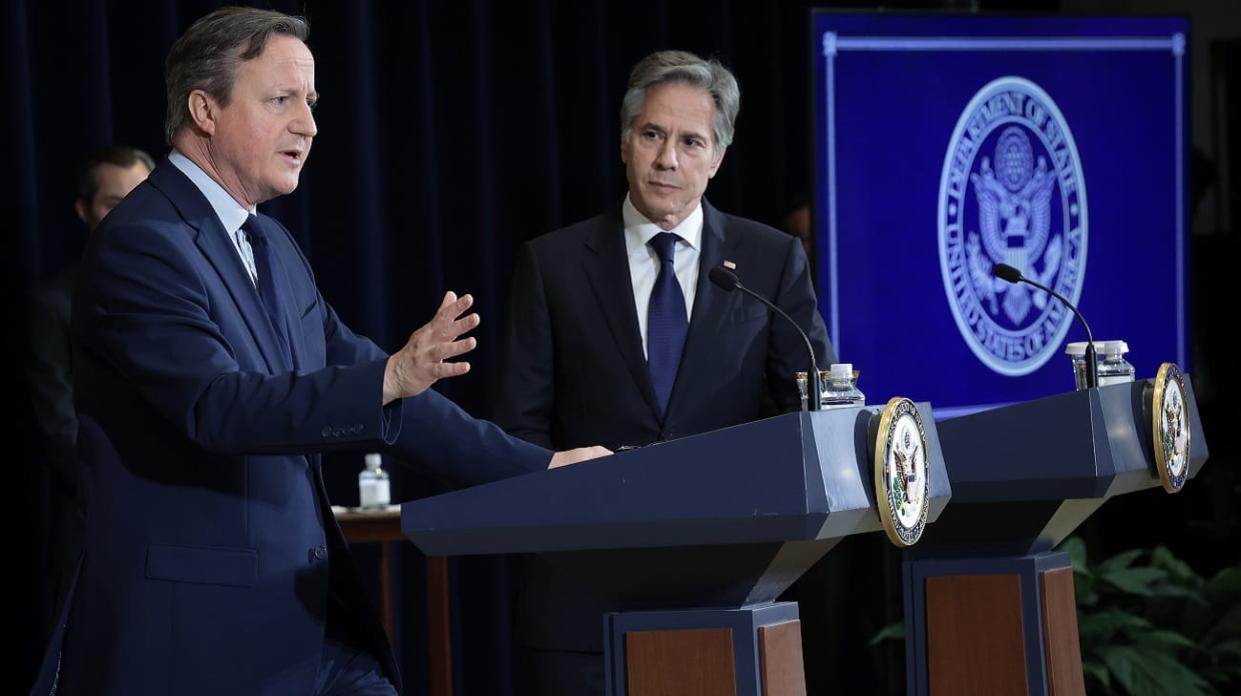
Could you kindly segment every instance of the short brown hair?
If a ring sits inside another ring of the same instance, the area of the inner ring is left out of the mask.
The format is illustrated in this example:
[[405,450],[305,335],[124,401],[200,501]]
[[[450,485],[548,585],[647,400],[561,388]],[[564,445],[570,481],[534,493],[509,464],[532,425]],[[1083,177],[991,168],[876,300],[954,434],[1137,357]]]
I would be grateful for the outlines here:
[[122,169],[128,169],[139,163],[143,164],[149,172],[154,170],[155,164],[151,156],[142,150],[125,145],[113,144],[95,151],[79,167],[78,198],[88,204],[93,200],[99,189],[99,182],[95,172],[103,165],[113,165]]
[[309,22],[303,17],[286,15],[278,12],[246,7],[224,7],[196,20],[173,45],[168,56],[165,73],[167,100],[165,135],[169,146],[178,131],[190,122],[188,97],[195,90],[202,90],[225,106],[229,102],[238,64],[261,55],[271,34],[288,35],[305,42],[309,35]]

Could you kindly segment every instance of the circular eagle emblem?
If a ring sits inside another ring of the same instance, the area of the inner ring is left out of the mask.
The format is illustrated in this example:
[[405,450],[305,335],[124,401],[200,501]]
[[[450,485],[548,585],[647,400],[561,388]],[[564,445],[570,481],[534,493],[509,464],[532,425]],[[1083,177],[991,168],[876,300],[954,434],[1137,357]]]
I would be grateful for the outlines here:
[[938,245],[942,278],[955,322],[972,352],[993,371],[1008,376],[1028,375],[1046,363],[1062,342],[1073,321],[1072,313],[1048,294],[1024,284],[1010,284],[991,275],[994,264],[1004,263],[1077,303],[1083,286],[1087,244],[1086,191],[1078,152],[1066,120],[1050,96],[1034,82],[1011,75],[994,80],[978,91],[960,116],[948,146],[941,177],[938,206]]
[[1152,426],[1156,466],[1164,489],[1171,494],[1181,490],[1187,478],[1189,461],[1190,432],[1188,424],[1188,411],[1183,375],[1174,363],[1163,363],[1156,376],[1152,400]]
[[925,527],[928,511],[928,443],[921,416],[913,402],[907,398],[895,397],[890,400],[882,411],[875,445],[874,472],[877,510],[885,531],[892,543],[899,547],[911,546],[918,541]]

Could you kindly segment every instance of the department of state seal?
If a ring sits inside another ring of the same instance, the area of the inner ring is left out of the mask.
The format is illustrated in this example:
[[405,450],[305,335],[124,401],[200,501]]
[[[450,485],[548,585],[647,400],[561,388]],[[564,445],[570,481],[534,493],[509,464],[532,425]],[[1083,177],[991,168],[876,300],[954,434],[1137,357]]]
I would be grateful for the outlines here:
[[884,529],[893,544],[900,547],[911,546],[918,541],[925,527],[929,509],[929,446],[923,422],[915,404],[907,398],[893,397],[881,412],[874,448],[874,479],[877,511]]
[[1087,245],[1087,213],[1085,184],[1078,152],[1066,120],[1047,92],[1025,78],[1010,76],[994,80],[978,91],[960,116],[946,151],[939,192],[938,221],[940,265],[946,292],[958,329],[974,354],[988,367],[1002,375],[1021,376],[1037,370],[1054,354],[1068,331],[1074,317],[1062,304],[1025,284],[1009,284],[992,276],[992,265],[1004,262],[1077,304],[1083,284]]
[[1165,491],[1171,493],[1181,490],[1188,476],[1190,435],[1184,378],[1178,367],[1172,363],[1164,363],[1157,372],[1152,397],[1152,429],[1156,468]]

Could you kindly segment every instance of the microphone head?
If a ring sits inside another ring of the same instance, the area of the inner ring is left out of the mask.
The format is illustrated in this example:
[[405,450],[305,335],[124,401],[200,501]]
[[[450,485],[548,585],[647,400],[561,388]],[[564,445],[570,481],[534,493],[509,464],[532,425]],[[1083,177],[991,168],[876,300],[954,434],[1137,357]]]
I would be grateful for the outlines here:
[[1003,263],[993,265],[993,274],[997,277],[1010,283],[1019,283],[1023,278],[1022,273],[1014,267]]
[[725,291],[733,291],[741,284],[735,273],[723,267],[714,267],[709,270],[708,276],[711,282]]

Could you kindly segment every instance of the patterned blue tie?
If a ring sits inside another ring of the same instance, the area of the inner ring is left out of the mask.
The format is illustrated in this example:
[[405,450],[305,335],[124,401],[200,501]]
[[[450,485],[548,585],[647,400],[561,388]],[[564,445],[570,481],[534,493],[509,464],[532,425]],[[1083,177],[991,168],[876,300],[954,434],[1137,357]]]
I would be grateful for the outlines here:
[[257,274],[257,287],[261,301],[276,335],[284,360],[284,368],[297,369],[297,364],[291,350],[285,302],[281,283],[276,282],[275,262],[265,230],[256,215],[251,214],[242,226],[252,247]]
[[674,264],[675,246],[680,237],[672,233],[664,232],[656,235],[649,242],[661,260],[660,269],[655,281],[648,305],[647,336],[648,367],[656,395],[662,412],[666,413],[688,331],[688,322],[685,298],[676,276]]

